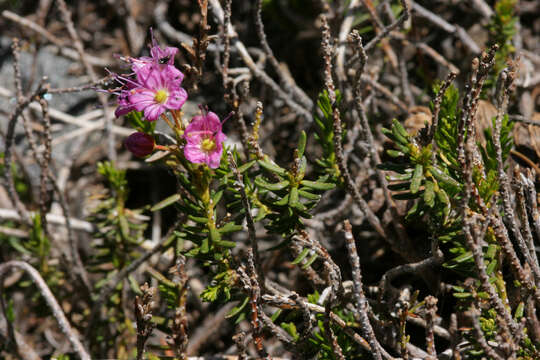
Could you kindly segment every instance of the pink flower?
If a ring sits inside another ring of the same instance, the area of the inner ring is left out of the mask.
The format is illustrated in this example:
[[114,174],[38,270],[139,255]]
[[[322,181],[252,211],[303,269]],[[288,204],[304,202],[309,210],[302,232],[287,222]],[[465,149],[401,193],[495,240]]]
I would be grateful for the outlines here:
[[179,76],[180,72],[171,65],[161,69],[150,65],[139,69],[136,75],[137,82],[131,82],[133,88],[124,93],[119,96],[119,104],[122,110],[117,110],[117,112],[123,113],[131,109],[144,112],[144,117],[151,122],[157,119],[167,110],[177,110],[181,108],[187,99],[187,92],[180,85],[182,79]]
[[136,156],[139,157],[144,157],[152,153],[155,146],[155,142],[153,137],[147,134],[140,132],[135,132],[126,138],[124,142],[126,148]]
[[151,57],[128,58],[128,61],[132,63],[132,69],[136,74],[143,68],[153,67],[162,70],[166,70],[174,77],[178,79],[182,82],[184,74],[174,66],[174,57],[178,52],[178,48],[174,47],[165,47],[163,50],[160,46],[159,47],[151,29],[152,45],[150,51]]
[[222,131],[222,124],[218,116],[211,111],[206,114],[195,116],[187,127],[184,133],[184,137],[187,143],[184,148],[184,154],[187,160],[193,163],[206,164],[211,168],[216,169],[220,164],[221,157],[223,150],[223,142],[227,137]]
[[129,96],[130,92],[127,89],[132,88],[131,83],[128,83],[124,85],[125,90],[124,88],[118,95],[118,99],[117,100],[118,106],[116,110],[115,111],[115,116],[118,117],[125,115],[129,113],[134,110],[133,103],[132,105],[129,101]]
[[174,58],[179,49],[172,47],[166,47],[162,49],[157,43],[152,33],[152,46],[150,50],[151,57],[131,58],[133,57],[120,57],[131,64],[133,73],[125,75],[112,74],[121,86],[119,89],[103,90],[118,95],[118,106],[115,112],[117,117],[127,114],[133,111],[142,111],[146,119],[150,121],[157,120],[166,110],[177,110],[181,108],[187,99],[187,91],[180,86],[185,75],[174,66]]

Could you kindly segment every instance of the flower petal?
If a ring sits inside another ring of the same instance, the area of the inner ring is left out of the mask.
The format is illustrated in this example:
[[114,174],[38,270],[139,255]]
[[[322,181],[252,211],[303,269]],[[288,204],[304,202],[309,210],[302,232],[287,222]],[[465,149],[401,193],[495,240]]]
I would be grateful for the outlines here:
[[157,120],[160,116],[165,110],[165,106],[156,103],[152,105],[148,106],[144,109],[144,115],[147,120],[152,121]]
[[168,98],[166,103],[164,104],[166,108],[178,110],[179,109],[183,106],[187,99],[188,95],[185,89],[181,88],[177,90],[171,91]]
[[206,159],[207,155],[204,151],[202,151],[200,147],[200,142],[199,144],[193,143],[189,143],[184,146],[184,155],[188,161],[192,162],[193,163],[204,163]]

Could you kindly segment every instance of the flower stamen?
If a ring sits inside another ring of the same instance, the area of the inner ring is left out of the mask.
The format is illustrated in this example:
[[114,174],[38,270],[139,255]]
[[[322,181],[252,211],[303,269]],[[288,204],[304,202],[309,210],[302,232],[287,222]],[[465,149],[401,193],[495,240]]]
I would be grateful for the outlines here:
[[157,102],[155,103],[164,104],[167,100],[169,95],[167,91],[163,89],[161,89],[156,92],[154,99]]

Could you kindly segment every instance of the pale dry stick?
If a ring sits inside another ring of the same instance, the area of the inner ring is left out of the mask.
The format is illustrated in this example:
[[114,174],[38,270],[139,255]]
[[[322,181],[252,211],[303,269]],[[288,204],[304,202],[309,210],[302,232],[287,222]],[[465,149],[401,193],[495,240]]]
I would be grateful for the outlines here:
[[[377,166],[382,163],[380,157],[377,151],[377,146],[367,116],[365,106],[362,100],[362,86],[361,79],[368,59],[367,54],[362,44],[362,39],[356,30],[350,34],[349,40],[351,44],[355,49],[360,60],[360,66],[357,70],[354,89],[354,104],[357,112],[360,116],[360,124],[364,133],[365,138],[367,141],[372,164],[376,170],[378,178],[384,194],[386,203],[389,207],[393,217],[396,219],[400,218],[399,212],[388,188],[388,182],[384,173]],[[395,230],[404,243],[409,243],[408,236],[402,224],[398,221],[393,221],[392,223]],[[409,255],[408,259],[415,260],[413,252],[407,251]]]
[[[367,341],[348,326],[346,322],[333,312],[331,312],[330,317],[334,324],[338,326],[349,336],[366,351],[370,352],[372,351],[371,347]],[[298,304],[298,299],[294,300],[279,294],[271,295],[267,294],[262,296],[262,298],[266,304],[278,307],[284,309],[299,309],[303,308]],[[308,310],[316,313],[325,314],[325,308],[319,305],[307,302],[304,298],[301,298]],[[381,347],[381,353],[384,358],[390,360],[395,360],[392,356]]]
[[[96,125],[96,122],[89,121],[103,116],[103,110],[99,109],[93,110],[85,114],[76,117],[53,108],[49,108],[49,116],[53,119],[66,123],[86,127],[92,127]],[[123,127],[114,125],[112,131],[116,134],[122,136],[127,136],[133,133],[133,129]],[[15,95],[9,90],[0,86],[0,96],[7,98],[11,98]],[[37,101],[32,101],[28,106],[29,109],[37,112],[41,112],[41,107]],[[51,90],[46,90],[48,94]],[[100,126],[104,126],[102,122]]]
[[30,236],[29,235],[28,231],[13,228],[6,226],[0,226],[0,233],[9,236],[20,238],[27,238]]
[[341,174],[345,181],[346,188],[356,203],[364,213],[370,224],[380,236],[390,241],[377,216],[373,213],[364,199],[363,199],[350,174],[343,155],[342,140],[342,127],[339,109],[335,108],[333,109],[334,125],[334,144],[337,161]]
[[324,78],[325,88],[328,93],[328,97],[332,105],[336,102],[335,86],[333,81],[332,70],[332,60],[334,56],[334,49],[331,42],[332,38],[329,25],[327,19],[326,15],[322,14],[320,17],[321,23],[321,31],[322,35],[321,46],[323,54],[324,64]]
[[407,105],[402,101],[388,89],[375,80],[371,77],[365,74],[361,74],[361,81],[366,83],[373,87],[376,91],[380,93],[398,107],[400,111],[404,113],[408,113],[408,109]]
[[[244,148],[244,152],[248,158],[250,148],[250,138],[247,126],[240,107],[241,107],[244,96],[238,94],[237,87],[238,84],[245,79],[244,85],[249,83],[250,78],[251,80],[251,72],[247,68],[247,72],[234,78],[229,77],[230,72],[229,71],[231,47],[231,40],[230,35],[227,29],[232,28],[231,23],[232,0],[227,0],[225,3],[225,8],[223,14],[223,24],[220,26],[221,30],[220,34],[224,43],[223,56],[223,62],[221,74],[224,91],[224,99],[230,106],[234,113],[234,118],[238,124],[241,137],[241,141]],[[258,101],[257,106],[257,111],[262,106]]]
[[471,305],[471,309],[470,314],[471,312],[472,323],[476,340],[480,346],[484,351],[486,355],[488,355],[490,359],[497,360],[504,360],[487,342],[479,322],[479,312],[476,308],[473,301]]
[[391,34],[392,38],[401,40],[404,46],[409,46],[407,45],[413,46],[432,58],[435,61],[445,68],[449,69],[450,72],[456,73],[460,73],[459,69],[453,64],[446,59],[446,58],[424,42],[417,42],[409,41],[404,34],[396,32]]
[[[80,137],[86,135],[95,131],[101,129],[105,126],[105,120],[99,120],[92,123],[88,126],[83,126],[74,130],[70,132],[67,132],[61,136],[57,137],[52,140],[52,145],[56,146],[66,142],[72,139]],[[126,128],[113,126],[113,132],[117,134],[121,134],[123,136],[127,136],[131,135],[134,131]],[[37,149],[42,151],[42,148]]]
[[536,121],[528,118],[522,115],[518,115],[517,114],[513,115],[509,115],[509,118],[514,121],[520,122],[536,126],[540,126],[540,121]]
[[229,302],[222,307],[214,314],[208,314],[201,325],[196,328],[190,338],[186,353],[189,355],[198,353],[200,349],[205,347],[211,337],[222,328],[222,324],[228,320],[226,316],[238,303],[236,302]]
[[50,238],[51,237],[48,229],[46,216],[47,210],[47,180],[49,177],[49,163],[51,159],[51,154],[52,150],[51,145],[52,140],[51,131],[51,123],[48,110],[48,102],[44,99],[40,97],[39,102],[41,108],[44,133],[44,141],[43,141],[45,150],[42,155],[42,159],[38,162],[40,169],[40,197],[39,201],[41,222],[45,235]]
[[24,96],[22,88],[22,78],[20,68],[20,52],[19,41],[17,38],[13,38],[12,47],[13,62],[14,78],[14,83],[16,91],[17,101],[22,100]]
[[538,65],[540,65],[540,54],[524,49],[521,49],[519,52],[520,55],[522,55],[527,58],[533,62]]
[[[451,335],[449,331],[445,328],[441,326],[433,324],[433,328],[432,329],[434,334],[443,339],[447,341],[451,341]],[[426,329],[428,325],[426,321],[423,319],[415,315],[414,317],[409,315],[407,318],[407,322],[411,323],[415,325],[423,328]]]
[[[325,273],[325,281],[327,288],[322,293],[318,300],[319,304],[325,304],[325,310],[323,323],[324,325],[324,336],[330,344],[331,349],[335,357],[340,360],[345,360],[342,349],[331,326],[331,317],[332,307],[335,305],[338,293],[342,293],[343,288],[342,283],[340,269],[331,258],[326,249],[317,242],[313,241],[305,233],[304,240],[310,244],[304,242],[305,245],[310,246],[323,259],[325,268],[328,270]],[[298,236],[293,237],[298,241]]]
[[489,19],[494,15],[494,12],[490,5],[489,5],[484,1],[486,0],[471,0],[471,4],[473,8],[479,12],[484,18]]
[[447,22],[436,14],[421,6],[415,2],[412,2],[412,7],[417,13],[419,15],[423,17],[435,25],[447,32],[456,35],[470,51],[474,54],[478,54],[482,51],[480,48],[464,29],[459,26],[455,26]]
[[[321,222],[328,219],[333,219],[340,215],[345,213],[350,207],[353,201],[351,196],[348,192],[344,199],[334,208],[324,212],[317,213],[314,217],[314,219]],[[305,223],[309,223],[309,221]],[[309,220],[311,219],[306,219]]]
[[[463,232],[465,236],[466,243],[472,253],[478,277],[481,287],[489,296],[491,306],[496,309],[499,315],[497,318],[497,323],[509,341],[513,341],[511,334],[517,334],[519,330],[518,326],[513,320],[511,315],[493,285],[490,283],[489,278],[484,260],[484,255],[479,241],[485,235],[480,232],[477,221],[470,215],[469,201],[472,197],[474,184],[472,176],[472,163],[470,154],[471,150],[471,142],[467,141],[463,150],[466,154],[462,155],[464,159],[462,169],[465,182],[464,185],[464,192],[460,208],[461,217],[463,222]],[[463,128],[459,131],[464,131]]]
[[[502,196],[504,211],[504,220],[508,223],[517,241],[517,245],[528,264],[530,265],[533,271],[536,287],[540,287],[540,268],[536,265],[538,261],[534,261],[528,249],[528,247],[518,226],[511,198],[511,190],[508,178],[505,171],[504,163],[502,157],[502,146],[500,140],[502,121],[503,116],[506,112],[509,96],[509,90],[512,86],[514,70],[513,68],[503,70],[499,76],[497,83],[497,89],[499,90],[497,102],[497,114],[493,131],[493,143],[495,150],[497,162],[498,180],[501,187],[500,192]],[[536,258],[534,251],[533,254]]]
[[537,343],[540,339],[540,320],[538,316],[534,299],[529,297],[526,302],[526,317],[528,325],[527,327],[530,332],[530,338]]
[[[376,26],[375,26],[377,34],[370,42],[368,42],[364,48],[366,52],[376,45],[378,45],[381,40],[389,35],[396,29],[404,24],[410,17],[410,10],[407,2],[408,0],[401,0],[401,4],[403,8],[403,12],[399,18],[389,25],[385,27],[384,26],[376,13],[370,0],[362,0],[362,1],[370,13],[372,20],[375,22]],[[397,66],[397,62],[395,54],[390,50],[387,54],[391,62],[395,62]],[[347,61],[347,66],[353,65],[359,58],[354,56]],[[391,49],[387,43],[382,45],[386,52],[387,48]],[[380,30],[382,27],[382,31]]]
[[223,43],[224,43],[222,72],[223,82],[224,89],[227,89],[229,85],[229,78],[230,52],[230,38],[227,31],[225,30],[229,28],[231,22],[232,4],[232,0],[225,0],[224,17],[224,22],[222,28],[221,34]]
[[239,360],[248,360],[248,357],[246,349],[245,342],[246,335],[244,332],[240,331],[232,337],[232,338],[236,345],[239,354],[237,358]]
[[136,320],[137,336],[137,360],[143,360],[146,344],[146,342],[151,334],[156,324],[152,322],[152,309],[154,306],[154,302],[152,299],[155,293],[156,288],[150,288],[146,282],[140,289],[142,292],[142,299],[138,296],[135,297],[134,306],[134,311]]
[[[132,0],[124,0],[123,5],[125,12],[123,17],[125,22],[127,37],[129,42],[131,53],[135,54],[139,53],[144,45],[145,37],[137,23],[137,22],[134,16],[133,6],[137,3]],[[117,8],[119,9],[122,7],[118,6]]]
[[[8,10],[4,10],[2,13],[3,17],[35,32],[42,36],[54,45],[59,51],[60,55],[64,56],[72,60],[79,60],[79,56],[76,51],[52,34],[46,29],[34,22],[26,18],[20,16]],[[89,55],[87,55],[87,61],[94,66],[105,67],[110,65],[110,60],[104,59]]]
[[434,331],[434,320],[436,313],[437,309],[437,305],[438,299],[435,297],[430,295],[425,298],[426,320],[426,337],[427,351],[431,358],[431,359],[436,360],[437,358],[437,354],[435,346]]
[[402,14],[396,21],[389,25],[383,28],[383,30],[379,33],[371,40],[366,44],[364,48],[366,52],[370,50],[373,47],[378,44],[381,39],[387,36],[393,31],[398,28],[406,21],[410,18],[410,9],[408,3],[409,0],[401,0],[401,4],[403,8]]
[[92,82],[72,87],[58,88],[52,88],[48,90],[48,94],[60,94],[78,92],[86,91],[91,90],[95,90],[97,87],[105,85],[114,78],[111,74]]
[[251,313],[251,325],[253,329],[253,338],[256,349],[260,357],[266,360],[272,359],[266,351],[263,344],[263,330],[259,314],[261,295],[261,291],[257,277],[257,271],[254,262],[253,248],[247,248],[247,270],[248,274],[243,273],[242,268],[238,269],[238,273],[248,278],[246,280],[249,284],[246,289],[248,292],[250,297]]
[[[41,157],[38,156],[35,140],[31,129],[23,116],[24,123],[23,124],[29,142],[32,155],[41,170],[40,175],[40,210],[39,214],[42,226],[47,236],[51,237],[49,232],[47,216],[46,186],[48,178],[58,196],[58,197],[64,216],[65,224],[67,229],[72,258],[74,262],[75,271],[80,277],[88,294],[90,294],[92,288],[78,252],[77,242],[72,230],[70,223],[69,214],[63,194],[56,181],[53,174],[49,170],[49,163],[51,156],[51,142],[50,121],[48,103],[42,97],[38,97],[38,102],[41,109],[45,136],[43,153]],[[19,51],[18,44],[15,40],[13,47],[14,58],[15,84],[19,101],[23,100],[22,93],[22,88],[20,79],[19,58]]]
[[57,199],[62,211],[70,248],[70,253],[72,258],[74,270],[73,272],[80,277],[80,278],[89,297],[92,293],[92,288],[93,288],[79,253],[78,244],[78,239],[73,231],[72,220],[69,216],[69,209],[64,195],[62,189],[61,189],[55,176],[49,172],[48,176],[55,192],[57,196]]
[[514,173],[513,186],[515,190],[515,195],[517,204],[516,208],[524,235],[530,258],[533,262],[531,266],[537,272],[539,272],[540,267],[537,255],[536,254],[532,230],[529,221],[525,196],[526,179],[522,172],[521,173],[517,164],[514,169]]
[[[236,32],[232,26],[232,25],[225,29],[227,35],[231,38],[232,43],[237,50],[239,55],[255,77],[267,86],[294,111],[303,116],[310,124],[313,120],[311,112],[312,109],[306,109],[295,101],[285,92],[280,87],[268,74],[258,67],[247,50],[244,44],[239,40]],[[219,0],[209,0],[212,12],[220,25],[223,25],[224,21],[224,13]]]
[[368,341],[373,351],[373,357],[377,360],[381,360],[382,358],[380,351],[381,346],[376,337],[369,319],[368,313],[367,311],[368,303],[363,290],[362,275],[361,273],[360,262],[356,247],[355,240],[352,233],[352,227],[349,221],[345,220],[343,225],[348,256],[351,264],[354,289],[354,295],[356,303],[355,312],[357,320],[360,324],[363,335]]
[[[297,86],[291,76],[286,74],[282,69],[280,65],[268,43],[266,36],[262,19],[262,6],[263,0],[257,0],[255,8],[255,22],[256,30],[261,46],[274,70],[278,76],[282,84],[284,91],[293,95],[299,103],[307,109],[313,108],[313,102],[302,89]],[[224,27],[228,29],[228,26]]]
[[[166,15],[168,10],[168,6],[167,1],[158,1],[154,8],[153,16],[154,18],[154,23],[157,24],[158,29],[167,37],[173,40],[179,44],[185,43],[192,47],[193,43],[193,37],[174,28],[167,20]],[[211,43],[208,46],[208,51],[213,52],[222,50],[223,49],[215,44]]]
[[[92,66],[88,61],[84,48],[71,18],[71,14],[64,0],[57,0],[57,4],[70,36],[79,55],[79,58],[91,80],[94,82],[98,81],[98,77]],[[112,161],[116,160],[116,154],[114,134],[112,131],[113,120],[110,113],[107,111],[108,107],[106,96],[102,93],[98,92],[97,96],[103,108],[105,120],[105,125],[104,129],[107,137],[107,151],[109,159]]]
[[462,359],[460,351],[458,347],[460,340],[460,334],[458,331],[458,325],[457,316],[454,312],[450,316],[449,332],[451,336],[451,341],[452,355],[455,360],[460,360]]
[[304,301],[301,299],[297,293],[293,292],[289,297],[295,300],[300,307],[302,312],[303,326],[301,335],[300,340],[302,342],[307,342],[310,337],[313,329],[313,325],[311,313]]
[[[46,83],[45,85],[46,78],[43,78],[36,90],[26,98],[18,99],[17,105],[9,117],[8,121],[8,125],[5,138],[4,161],[4,164],[7,164],[6,168],[10,167],[12,159],[12,150],[15,133],[15,128],[17,120],[24,110],[34,99],[39,98],[45,94],[47,90]],[[6,182],[8,195],[11,201],[18,213],[22,222],[29,225],[31,222],[27,210],[22,203],[16,191],[13,177],[11,171],[4,171],[4,177]]]
[[[20,70],[20,53],[19,40],[14,37],[12,45],[13,64],[14,76],[14,81],[16,92],[16,100],[21,101],[24,97],[22,86],[22,78]],[[37,157],[36,150],[36,140],[33,135],[33,134],[27,114],[26,110],[21,113],[21,117],[23,121],[23,126],[28,143],[31,151],[37,164],[40,164],[40,161]],[[42,214],[47,211],[42,210]],[[43,214],[41,218],[43,224]]]
[[180,254],[177,258],[175,266],[170,271],[174,273],[172,282],[177,290],[179,299],[175,309],[172,326],[171,327],[175,353],[180,360],[185,360],[187,357],[187,348],[189,340],[187,332],[188,326],[186,307],[187,304],[188,278],[185,267],[186,257]]
[[296,358],[301,358],[298,350],[297,345],[290,335],[282,328],[274,323],[270,317],[262,310],[261,306],[259,306],[259,317],[263,325],[282,343],[284,348],[289,351],[296,355]]
[[[5,347],[11,352],[15,353],[19,358],[21,355],[16,337],[13,321],[9,319],[8,310],[6,302],[6,296],[0,291],[0,306],[2,313],[3,319],[6,324],[7,341]],[[0,275],[0,290],[4,290],[3,289],[4,285],[4,281],[5,275]]]
[[407,106],[411,107],[415,105],[415,101],[413,97],[409,80],[407,67],[407,63],[404,57],[400,57],[399,60],[400,76],[402,91],[402,93],[406,100]]
[[[57,322],[61,330],[68,338],[76,354],[83,360],[91,360],[90,356],[80,341],[78,337],[70,325],[60,306],[44,280],[43,279],[37,270],[27,263],[22,261],[13,260],[0,264],[0,279],[11,269],[19,269],[24,271],[29,275],[48,305],[52,312],[53,316]],[[4,290],[2,284],[0,285],[0,289]]]
[[392,289],[391,284],[392,280],[395,278],[405,274],[416,274],[421,276],[423,272],[430,268],[438,266],[442,264],[444,260],[442,251],[437,249],[437,252],[432,256],[422,260],[414,263],[410,263],[397,266],[385,272],[381,278],[379,285],[379,288],[382,289],[380,296],[382,296],[387,289]]
[[242,174],[239,171],[236,163],[231,152],[229,152],[228,155],[229,161],[235,174],[237,180],[235,184],[241,196],[242,202],[246,215],[246,219],[251,248],[252,248],[253,252],[255,267],[262,293],[265,294],[265,276],[262,268],[263,264],[259,254],[258,245],[256,238],[256,232],[253,218],[251,212],[251,206],[247,197]]
[[[17,345],[19,351],[19,355],[20,359],[25,360],[42,360],[42,357],[38,355],[38,354],[25,340],[22,334],[15,330],[14,329],[14,334]],[[8,326],[7,321],[4,319],[0,321],[0,337],[6,337],[8,336],[6,327]],[[0,302],[2,301],[0,298]]]
[[[469,126],[468,121],[472,124],[471,119],[471,109],[474,95],[473,94],[477,86],[480,61],[478,58],[474,58],[471,65],[471,69],[468,80],[465,85],[465,97],[461,100],[462,111],[458,122],[457,151],[458,154],[457,159],[463,172],[465,172],[467,168],[466,145],[465,135]],[[468,132],[469,137],[470,139],[472,134]],[[472,177],[471,180],[469,184],[472,184]]]
[[345,11],[344,10],[345,15],[340,27],[340,30],[338,36],[338,41],[339,45],[336,50],[337,54],[336,59],[336,74],[339,81],[343,84],[347,78],[345,70],[345,58],[346,46],[345,46],[347,38],[350,32],[355,18],[355,14],[351,10],[359,5],[359,0],[351,0],[348,5]]
[[65,47],[66,44],[43,27],[36,23],[26,18],[19,16],[19,15],[8,10],[4,10],[2,13],[3,17],[17,23],[22,26],[32,30],[42,36],[50,42],[60,47]]
[[[325,271],[326,278],[325,282],[331,298],[335,294],[343,292],[343,287],[340,267],[335,263],[328,252],[328,250],[321,245],[320,242],[309,237],[307,232],[299,229],[298,234],[292,236],[294,241],[314,251],[323,261],[324,266],[326,270]],[[319,299],[320,303],[324,303],[325,296],[321,295]],[[331,303],[333,301],[327,301],[327,304]]]
[[526,177],[522,175],[522,181],[525,185],[526,189],[527,201],[527,208],[532,218],[535,229],[536,237],[537,242],[540,242],[540,213],[538,207],[538,201],[537,194],[535,186],[535,179],[536,175],[533,170],[527,169]]
[[330,290],[330,295],[328,300],[325,306],[325,314],[323,322],[324,326],[324,336],[329,343],[333,354],[336,359],[341,360],[346,360],[343,354],[343,351],[331,326],[331,321],[330,314],[332,306],[332,303],[336,297],[334,292]]
[[393,69],[397,69],[398,65],[397,55],[395,53],[393,49],[390,45],[389,41],[386,37],[390,31],[386,30],[385,32],[385,27],[377,12],[377,10],[372,0],[360,0],[369,14],[376,35],[373,44],[379,44],[388,59],[388,61]]
[[37,18],[36,22],[41,25],[44,25],[47,15],[48,14],[51,7],[53,1],[51,0],[39,0],[39,3],[38,8],[36,12],[36,18]]
[[[536,287],[528,274],[524,271],[519,258],[509,237],[508,231],[499,215],[497,216],[491,214],[487,216],[488,220],[493,227],[495,236],[510,264],[512,272],[519,281],[524,284],[526,289],[531,292],[537,304],[540,304],[540,290]],[[479,201],[479,206],[481,207],[484,214],[488,214],[485,204]],[[481,200],[476,193],[477,200]]]
[[[95,225],[89,222],[82,220],[70,217],[69,219],[71,226],[74,230],[84,231],[90,233],[92,233],[96,231]],[[16,210],[10,209],[0,208],[0,219],[20,222],[22,221],[20,216]],[[64,216],[48,213],[47,216],[47,222],[53,224],[66,226],[66,219]],[[37,215],[37,212],[28,212],[29,216],[33,216]]]

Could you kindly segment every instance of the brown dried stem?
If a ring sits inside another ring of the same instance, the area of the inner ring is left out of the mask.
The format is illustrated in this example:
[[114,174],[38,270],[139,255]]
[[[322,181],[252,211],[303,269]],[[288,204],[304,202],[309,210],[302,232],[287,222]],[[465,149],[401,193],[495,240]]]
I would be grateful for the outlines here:
[[438,299],[433,296],[428,296],[425,298],[426,320],[426,338],[427,350],[428,354],[433,358],[431,359],[437,359],[436,354],[437,355],[435,346],[434,331],[434,320],[436,313],[437,309],[437,305]]
[[313,103],[303,90],[296,86],[293,79],[284,72],[268,43],[264,29],[264,25],[262,19],[262,8],[263,0],[257,0],[255,8],[255,22],[256,30],[261,46],[274,70],[279,78],[284,91],[293,95],[297,101],[307,109],[311,109],[313,107]]
[[142,298],[136,296],[134,303],[134,310],[137,327],[137,360],[142,360],[144,357],[146,343],[156,324],[151,321],[152,317],[152,309],[154,305],[153,297],[155,292],[155,288],[150,288],[146,282],[140,289],[143,293]]
[[[79,59],[93,82],[97,82],[99,79],[88,59],[84,49],[84,47],[76,30],[71,17],[71,13],[67,7],[65,0],[58,0],[57,4],[69,34],[73,42],[73,45],[79,55]],[[107,153],[110,160],[112,161],[116,160],[115,136],[112,130],[113,120],[109,112],[107,111],[108,105],[106,97],[103,93],[98,93],[97,96],[104,110],[105,124],[104,130],[107,137]]]
[[[3,278],[7,271],[14,269],[19,269],[24,271],[29,275],[50,308],[61,330],[67,337],[72,345],[73,349],[82,360],[91,360],[90,356],[80,341],[78,336],[72,328],[56,299],[43,279],[37,270],[27,263],[22,261],[13,260],[0,264],[0,278]],[[0,290],[4,291],[3,282],[0,285]]]
[[360,324],[363,335],[368,341],[371,347],[373,356],[376,360],[381,360],[382,358],[380,351],[381,346],[377,340],[368,316],[368,303],[363,290],[362,278],[360,264],[360,260],[357,251],[354,237],[353,237],[351,224],[348,220],[344,220],[344,231],[349,260],[351,264],[354,289],[354,295],[356,303],[355,312],[357,320]]
[[188,337],[187,330],[188,323],[186,306],[187,300],[187,289],[188,278],[185,267],[185,257],[182,255],[178,255],[175,266],[170,270],[174,273],[172,283],[174,284],[178,292],[177,297],[178,297],[178,301],[171,329],[172,331],[172,338],[176,355],[182,360],[186,360],[187,358]]

